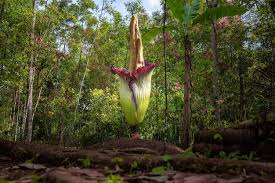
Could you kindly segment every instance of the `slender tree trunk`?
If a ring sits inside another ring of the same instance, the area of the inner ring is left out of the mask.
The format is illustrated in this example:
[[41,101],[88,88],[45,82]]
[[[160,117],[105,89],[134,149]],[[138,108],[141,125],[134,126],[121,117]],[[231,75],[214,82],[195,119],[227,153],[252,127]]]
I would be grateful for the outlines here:
[[[31,142],[32,134],[32,124],[33,106],[33,77],[34,73],[33,62],[32,60],[29,66],[29,78],[28,95],[27,108],[26,125],[26,139],[24,139],[28,142]],[[32,57],[31,59],[33,59]]]
[[272,96],[271,94],[272,98],[271,100],[272,104],[272,121],[275,121],[275,56],[273,52],[272,61],[272,77],[271,81],[272,83],[271,82],[272,86]]
[[0,13],[0,23],[2,20],[4,15],[5,5],[5,0],[3,0],[1,4]]
[[[221,107],[220,102],[220,74],[219,63],[218,50],[217,35],[217,31],[214,20],[211,23],[212,34],[211,32],[211,46],[213,57],[213,73],[214,71],[213,86],[214,103],[215,109],[215,119],[218,124],[219,124],[220,120]],[[218,5],[218,1],[216,0],[206,0],[207,6],[210,8],[219,6]]]
[[22,128],[21,133],[21,139],[23,142],[26,138],[25,133],[26,135],[26,128],[27,114],[27,101],[25,101],[24,104],[23,110],[22,125],[21,130]]
[[219,61],[217,45],[217,32],[216,27],[214,22],[212,22],[212,27],[211,44],[213,56],[214,71],[213,88],[214,97],[215,105],[215,119],[218,124],[220,121],[220,114],[221,110],[220,101],[220,76],[219,65]]
[[29,77],[28,94],[27,113],[26,123],[27,127],[27,137],[26,141],[31,142],[32,138],[32,131],[33,123],[32,125],[33,113],[33,89],[34,71],[34,67],[35,53],[34,49],[35,33],[36,15],[36,0],[31,1],[33,2],[32,22],[31,39],[31,44],[32,50],[29,65]]
[[64,123],[63,118],[62,120],[60,115],[58,130],[58,142],[59,146],[64,146]]
[[[5,0],[3,0],[0,7],[0,23],[1,23],[4,16],[5,4]],[[1,62],[0,68],[1,68],[0,74],[1,72],[1,76],[3,76],[4,66]],[[5,57],[6,53],[6,49],[4,55],[4,59],[6,56]],[[0,1],[1,3],[1,0]]]
[[183,143],[183,148],[188,148],[190,144],[191,128],[191,42],[188,35],[186,35],[184,39],[185,55],[185,65],[184,92],[184,105],[183,124],[183,139],[182,137]]
[[19,125],[20,111],[20,89],[18,89],[18,93],[17,104],[17,112],[16,119],[15,134],[15,141],[19,140],[18,139],[19,129]]
[[39,104],[39,103],[41,96],[43,86],[41,86],[39,90],[38,96],[37,99],[33,113],[32,120],[33,121],[35,114],[36,111]]
[[18,95],[19,91],[17,88],[15,91],[14,99],[14,103],[12,111],[12,122],[14,126],[16,123],[16,117],[18,112],[17,109],[18,102],[17,104],[18,99]]
[[[5,5],[6,1],[4,0],[3,0],[1,4],[0,11],[0,24],[2,22],[4,15],[5,6],[6,4]],[[2,78],[4,74],[4,65],[1,61],[0,70],[1,68],[0,72]],[[6,58],[7,53],[7,49],[6,47],[3,56],[4,54],[4,58]],[[1,0],[0,1],[1,3]]]
[[242,58],[243,57],[239,58],[239,80],[240,84],[239,88],[240,92],[240,121],[242,121],[246,120],[245,111],[245,100],[244,83],[244,67]]

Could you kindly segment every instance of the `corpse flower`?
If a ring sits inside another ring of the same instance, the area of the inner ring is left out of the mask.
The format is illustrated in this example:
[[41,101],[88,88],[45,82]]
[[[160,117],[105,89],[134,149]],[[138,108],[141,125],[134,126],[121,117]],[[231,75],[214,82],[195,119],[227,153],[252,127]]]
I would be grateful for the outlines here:
[[133,130],[132,138],[139,138],[137,130],[138,125],[143,121],[146,112],[149,104],[150,95],[151,91],[151,78],[156,64],[151,64],[144,61],[143,55],[143,51],[141,35],[138,26],[138,20],[137,16],[133,16],[131,20],[130,27],[130,56],[129,69],[112,67],[111,69],[113,73],[118,75],[119,79],[119,84],[120,102],[125,116],[128,123]]

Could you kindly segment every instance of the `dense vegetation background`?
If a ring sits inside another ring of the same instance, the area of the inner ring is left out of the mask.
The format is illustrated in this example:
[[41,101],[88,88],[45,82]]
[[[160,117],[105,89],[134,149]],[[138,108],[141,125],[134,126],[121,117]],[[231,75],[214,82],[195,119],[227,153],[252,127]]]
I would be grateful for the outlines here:
[[[90,144],[112,138],[129,136],[129,131],[119,104],[119,100],[116,77],[111,74],[109,67],[113,65],[124,67],[128,67],[129,31],[129,20],[132,15],[137,13],[139,17],[139,23],[144,39],[144,52],[145,59],[159,64],[153,77],[153,85],[150,105],[141,128],[141,137],[148,139],[166,140],[178,144],[182,142],[181,138],[184,102],[183,98],[184,74],[184,32],[180,29],[167,32],[165,38],[161,35],[150,39],[150,28],[163,25],[163,12],[155,12],[149,15],[142,6],[139,0],[125,2],[128,15],[123,15],[113,8],[113,0],[102,0],[102,4],[97,5],[91,0],[39,0],[35,1],[25,0],[0,0],[0,138],[19,141],[23,140],[43,142],[64,145]],[[217,33],[218,64],[214,64],[211,46],[212,41],[211,37],[212,27],[210,23],[198,24],[191,29],[190,39],[192,44],[192,69],[191,73],[192,87],[191,92],[192,128],[192,134],[203,128],[210,128],[234,126],[245,119],[253,119],[262,111],[271,110],[272,82],[272,62],[274,62],[274,5],[272,0],[242,0],[233,2],[245,6],[248,11],[240,17],[236,16],[223,18],[214,23]],[[163,48],[164,38],[167,45],[167,58],[168,100],[167,123],[165,125],[165,94]],[[167,24],[177,26],[178,22],[168,9]],[[227,3],[224,1],[218,1],[219,5]]]

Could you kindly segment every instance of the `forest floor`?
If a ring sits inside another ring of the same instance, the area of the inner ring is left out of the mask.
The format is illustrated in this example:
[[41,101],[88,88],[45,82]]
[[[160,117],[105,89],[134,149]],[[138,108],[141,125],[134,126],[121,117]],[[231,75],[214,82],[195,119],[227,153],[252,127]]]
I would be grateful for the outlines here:
[[205,157],[186,153],[179,148],[170,144],[154,141],[122,139],[117,139],[83,148],[62,148],[57,146],[41,144],[27,144],[4,141],[0,141],[0,183],[11,182],[33,182],[57,182],[61,183],[96,182],[106,182],[110,183],[127,182],[154,182],[159,183],[164,182],[177,183],[245,183],[270,183],[275,182],[275,163],[259,162],[239,160],[230,160],[206,158]]

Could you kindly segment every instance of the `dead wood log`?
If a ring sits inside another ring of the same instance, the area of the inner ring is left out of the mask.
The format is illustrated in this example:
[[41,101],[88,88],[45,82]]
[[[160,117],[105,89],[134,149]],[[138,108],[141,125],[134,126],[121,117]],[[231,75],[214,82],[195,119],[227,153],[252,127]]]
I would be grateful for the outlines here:
[[201,143],[197,143],[199,144],[194,144],[192,147],[193,152],[198,152],[202,154],[209,153],[211,153],[211,155],[217,155],[222,151],[224,151],[226,153],[235,152],[239,152],[243,154],[248,154],[252,151],[256,149],[255,148],[253,145],[229,145],[217,144]]
[[216,129],[202,130],[198,132],[195,136],[195,143],[204,143],[217,144],[236,145],[234,144],[241,145],[252,144],[256,144],[257,138],[257,131],[253,129],[241,129],[227,128],[225,129]]
[[[128,152],[133,151],[140,152],[141,155],[142,153],[142,147],[144,151],[143,154],[160,154],[158,155],[165,154],[178,154],[183,152],[184,151],[180,148],[172,144],[163,142],[150,140],[132,139],[125,138],[121,138],[119,139],[115,139],[111,140],[85,147],[86,148],[96,150],[100,150],[98,149],[105,150],[112,150],[125,151],[123,152],[130,151]],[[147,152],[152,152],[150,153]]]
[[250,120],[243,121],[239,124],[239,128],[253,128],[257,125],[256,122],[256,121],[250,119]]
[[275,139],[270,138],[263,141],[257,146],[256,151],[257,155],[263,158],[263,159],[267,159],[270,160],[275,161]]
[[[139,168],[143,170],[150,170],[157,166],[162,166],[166,164],[161,156],[142,154],[131,154],[116,152],[117,151],[102,153],[95,150],[83,149],[77,149],[73,151],[66,151],[66,149],[55,146],[36,144],[25,144],[6,141],[0,141],[0,154],[6,155],[16,160],[24,161],[30,159],[34,162],[43,163],[53,165],[74,165],[81,159],[90,159],[93,166],[96,167],[107,167],[113,168],[118,165],[125,170],[129,170],[133,162],[137,163]],[[172,155],[172,159],[170,163],[174,170],[183,171],[188,171],[204,173],[208,172],[223,173],[239,174],[244,171],[247,173],[262,174],[275,175],[275,163],[268,163],[232,160],[213,159],[197,158],[186,158],[180,154],[178,155]],[[117,157],[121,157],[122,161],[118,163],[112,160]]]

